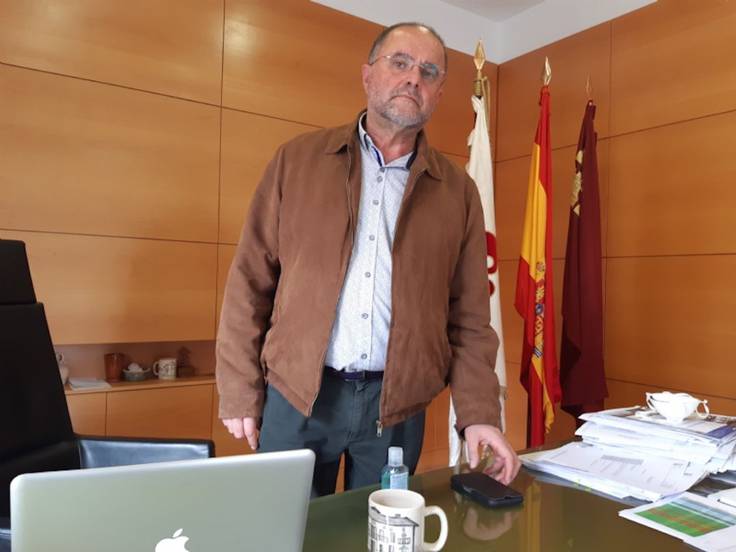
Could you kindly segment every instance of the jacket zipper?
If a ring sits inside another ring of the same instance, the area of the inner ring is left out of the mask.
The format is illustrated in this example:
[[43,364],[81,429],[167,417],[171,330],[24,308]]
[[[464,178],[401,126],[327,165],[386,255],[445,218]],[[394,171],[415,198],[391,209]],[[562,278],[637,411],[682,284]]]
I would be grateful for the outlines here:
[[[347,194],[348,211],[349,217],[351,242],[350,247],[351,253],[354,240],[354,232],[352,206],[352,196],[350,186],[350,173],[352,165],[352,158],[349,145],[346,150],[348,158],[348,167],[345,185]],[[317,393],[314,397],[309,407],[308,413],[311,417],[312,412],[320,391],[323,378],[324,368],[324,364],[329,344],[329,334],[328,339],[320,359],[320,365],[318,369],[319,377],[317,389]],[[344,264],[341,279],[341,290],[344,283],[344,279],[346,274],[349,261]],[[338,298],[335,304],[334,309],[333,324],[336,317],[340,294],[338,292]]]
[[[394,240],[395,241],[402,215],[405,209],[405,206],[408,201],[410,196],[414,191],[417,181],[426,170],[423,169],[422,171],[418,172],[411,184],[410,193],[403,200],[397,217],[395,229]],[[392,295],[392,310],[391,319],[389,327],[389,339],[387,345],[387,354],[390,347],[391,340],[394,315],[393,312],[394,307],[393,292],[393,277],[394,255],[393,244],[392,246],[391,256],[392,258],[392,281],[391,285]],[[383,423],[381,419],[381,413],[383,402],[383,392],[382,390],[379,406],[379,418],[376,422],[377,428],[376,434],[380,439],[383,429]]]

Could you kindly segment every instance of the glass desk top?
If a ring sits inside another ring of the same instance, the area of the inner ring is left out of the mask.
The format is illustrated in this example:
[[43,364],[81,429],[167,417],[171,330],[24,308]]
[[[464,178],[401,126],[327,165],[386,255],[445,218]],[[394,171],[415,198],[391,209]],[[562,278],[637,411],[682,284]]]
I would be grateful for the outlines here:
[[[677,539],[619,517],[618,511],[631,506],[546,476],[522,469],[510,486],[524,495],[524,503],[520,506],[494,510],[488,509],[452,492],[449,479],[453,472],[448,468],[412,476],[409,488],[424,495],[427,505],[438,505],[446,512],[449,523],[449,532],[444,551],[538,551],[542,552],[573,551],[597,552],[620,551],[632,552],[636,551],[657,552],[695,550]],[[358,551],[367,549],[368,495],[379,487],[373,486],[313,500],[310,505],[304,547],[305,552]],[[439,522],[435,515],[427,518],[426,539],[431,543],[439,535]]]

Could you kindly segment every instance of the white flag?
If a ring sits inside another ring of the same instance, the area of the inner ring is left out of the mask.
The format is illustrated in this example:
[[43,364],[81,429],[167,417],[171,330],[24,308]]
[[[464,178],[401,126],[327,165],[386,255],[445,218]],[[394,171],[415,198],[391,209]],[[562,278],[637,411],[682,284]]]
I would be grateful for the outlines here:
[[[500,342],[496,360],[495,371],[499,380],[500,388],[501,418],[501,430],[505,432],[505,403],[507,383],[506,379],[505,356],[501,314],[499,280],[497,258],[493,171],[490,140],[484,99],[473,96],[471,100],[476,115],[474,128],[469,135],[468,142],[470,149],[470,155],[466,170],[476,184],[479,192],[483,210],[488,250],[487,260],[490,296],[489,302],[491,325],[498,335]],[[449,466],[455,466],[460,460],[462,446],[459,436],[455,429],[456,418],[454,408],[451,400],[449,415]]]

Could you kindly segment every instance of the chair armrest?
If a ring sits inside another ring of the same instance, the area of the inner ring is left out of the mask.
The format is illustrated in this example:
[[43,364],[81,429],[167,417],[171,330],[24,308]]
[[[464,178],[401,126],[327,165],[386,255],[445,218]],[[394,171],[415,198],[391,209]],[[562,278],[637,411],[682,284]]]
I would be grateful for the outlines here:
[[139,464],[191,459],[201,459],[214,457],[214,443],[210,440],[144,439],[128,438],[78,437],[81,467],[85,468],[104,467]]

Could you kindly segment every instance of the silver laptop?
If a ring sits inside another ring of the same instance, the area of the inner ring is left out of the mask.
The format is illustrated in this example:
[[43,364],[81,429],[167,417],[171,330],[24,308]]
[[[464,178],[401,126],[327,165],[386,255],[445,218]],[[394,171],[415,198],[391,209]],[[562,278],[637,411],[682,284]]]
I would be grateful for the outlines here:
[[286,552],[302,550],[315,457],[311,450],[294,451],[130,466],[23,474],[11,482],[11,539],[13,552],[67,551],[72,552],[215,552],[270,551]]

